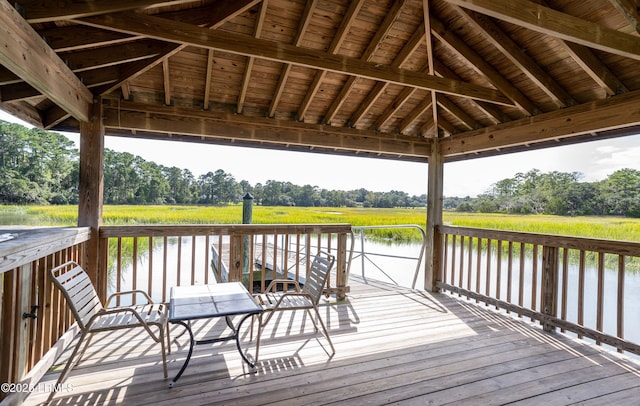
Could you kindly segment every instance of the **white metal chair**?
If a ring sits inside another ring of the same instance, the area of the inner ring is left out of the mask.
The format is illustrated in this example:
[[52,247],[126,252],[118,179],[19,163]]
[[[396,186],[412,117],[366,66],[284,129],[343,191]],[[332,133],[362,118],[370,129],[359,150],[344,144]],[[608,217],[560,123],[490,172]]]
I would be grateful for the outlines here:
[[[280,311],[305,310],[313,323],[317,333],[320,327],[332,350],[331,355],[335,354],[335,349],[317,306],[321,296],[329,274],[335,261],[335,256],[321,251],[312,262],[304,286],[301,288],[297,281],[286,279],[278,279],[271,281],[264,294],[255,295],[256,300],[263,308],[263,312],[260,316],[256,347],[256,362],[258,358],[260,339],[264,328],[276,313]],[[272,290],[279,284],[295,285],[295,291],[276,292]],[[264,321],[262,316],[269,313]],[[311,311],[315,312],[315,318]]]
[[[159,342],[161,346],[164,378],[168,378],[165,349],[166,347],[170,353],[168,321],[168,307],[161,303],[154,303],[147,293],[139,290],[118,292],[111,295],[104,308],[90,279],[82,267],[75,262],[70,261],[54,268],[50,272],[53,283],[58,287],[64,296],[75,318],[80,330],[80,337],[59,378],[56,387],[62,383],[74,365],[73,361],[86,338],[84,347],[78,356],[77,362],[79,362],[89,344],[94,333],[130,328],[143,327],[155,342]],[[139,293],[148,303],[138,305],[114,307],[108,307],[114,298],[127,295],[132,298]],[[157,335],[151,330],[154,326],[159,330]],[[49,401],[55,392],[51,391]],[[168,343],[165,348],[165,335]]]

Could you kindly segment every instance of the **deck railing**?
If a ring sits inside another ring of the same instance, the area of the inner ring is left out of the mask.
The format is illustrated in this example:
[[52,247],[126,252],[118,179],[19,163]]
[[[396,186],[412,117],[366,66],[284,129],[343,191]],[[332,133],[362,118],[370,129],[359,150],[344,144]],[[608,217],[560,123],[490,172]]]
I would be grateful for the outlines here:
[[575,333],[579,338],[588,338],[599,344],[607,344],[619,350],[640,354],[640,330],[630,328],[637,326],[637,291],[628,287],[632,278],[635,282],[640,271],[640,247],[639,243],[455,227],[440,226],[437,231],[442,235],[443,247],[442,270],[436,285],[441,289],[450,291],[538,322],[548,331],[558,328],[562,331]]
[[[306,267],[316,253],[322,250],[336,255],[336,268],[324,292],[342,297],[349,291],[346,263],[346,242],[352,228],[346,224],[314,225],[219,225],[105,226],[100,229],[100,272],[96,273],[98,279],[96,288],[104,297],[109,291],[136,288],[148,290],[156,300],[168,301],[170,287],[183,284],[208,283],[224,279],[223,268],[227,270],[227,281],[243,280],[258,289],[263,289],[271,276],[268,272],[254,272],[259,264],[267,264],[274,269],[279,269],[292,279],[303,280]],[[21,229],[17,238],[0,246],[0,383],[17,384],[0,393],[1,404],[19,404],[77,333],[73,318],[63,298],[48,278],[48,270],[69,260],[88,264],[86,243],[90,237],[90,228],[39,228],[34,230]]]
[[100,228],[101,268],[107,270],[106,291],[134,289],[145,289],[155,300],[168,301],[170,287],[174,286],[223,281],[242,281],[256,291],[264,291],[269,281],[278,277],[286,277],[304,282],[306,270],[314,255],[321,250],[334,254],[336,258],[336,271],[330,278],[324,293],[334,293],[341,298],[349,291],[346,263],[346,242],[352,228],[347,224],[315,224],[269,225],[239,224],[235,225],[105,226]]
[[[426,233],[421,226],[412,224],[396,225],[358,226],[351,227],[355,236],[351,240],[348,266],[349,271],[359,268],[362,279],[366,281],[369,277],[398,285],[406,286],[415,289],[418,281],[418,277],[424,266],[423,260],[426,244]],[[398,244],[391,244],[387,247],[382,247],[375,238],[367,240],[365,233],[375,230],[389,232],[401,230],[412,232],[419,242],[410,245],[410,250],[400,249]],[[405,274],[399,274],[399,270],[408,271],[410,265],[414,265],[409,284]],[[400,268],[398,264],[404,265]]]
[[3,242],[0,250],[0,383],[11,384],[22,382],[22,386],[11,386],[0,392],[0,401],[16,404],[28,394],[29,390],[40,378],[64,348],[64,342],[73,337],[76,333],[68,330],[75,321],[63,298],[53,286],[47,275],[48,270],[69,260],[84,263],[85,245],[90,235],[89,228],[53,228],[32,230],[24,228],[15,231],[15,239]]

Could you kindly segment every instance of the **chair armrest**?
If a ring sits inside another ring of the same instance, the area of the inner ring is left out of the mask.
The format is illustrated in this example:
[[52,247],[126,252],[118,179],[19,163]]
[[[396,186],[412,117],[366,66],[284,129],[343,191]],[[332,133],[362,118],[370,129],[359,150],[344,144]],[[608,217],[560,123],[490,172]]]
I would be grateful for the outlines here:
[[280,304],[284,300],[289,297],[304,297],[308,299],[315,306],[314,300],[312,296],[308,293],[304,292],[286,292],[279,296],[278,300],[273,308],[277,308]]
[[286,279],[273,279],[269,284],[265,290],[265,292],[270,292],[273,286],[279,284],[277,283],[282,283],[293,284],[295,287],[297,292],[301,291],[298,281],[294,280]]
[[148,294],[147,292],[140,290],[133,290],[129,291],[126,291],[116,292],[110,295],[107,301],[107,303],[105,307],[109,308],[111,303],[112,299],[119,297],[126,296],[131,296],[133,300],[134,295],[140,294],[147,300],[147,304],[149,304],[154,303],[154,302]]
[[88,327],[90,327],[96,319],[100,318],[101,316],[110,315],[121,313],[131,313],[137,319],[140,324],[146,324],[144,320],[137,311],[131,308],[127,307],[118,307],[109,309],[104,308],[99,312],[93,315],[87,324]]

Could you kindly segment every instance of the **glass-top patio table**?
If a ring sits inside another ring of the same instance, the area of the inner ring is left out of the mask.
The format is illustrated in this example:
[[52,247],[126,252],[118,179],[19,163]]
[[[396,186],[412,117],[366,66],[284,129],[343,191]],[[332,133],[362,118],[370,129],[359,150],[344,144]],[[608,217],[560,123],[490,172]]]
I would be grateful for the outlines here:
[[[249,317],[260,313],[263,309],[254,299],[242,283],[237,282],[206,285],[180,286],[171,288],[169,316],[169,323],[183,325],[190,336],[190,346],[185,362],[176,376],[168,386],[173,387],[185,370],[190,360],[193,351],[193,347],[197,344],[205,344],[235,339],[238,351],[245,362],[250,366],[251,370],[255,370],[255,364],[248,359],[241,347],[239,337],[240,326]],[[232,335],[202,340],[196,340],[191,329],[191,321],[201,319],[208,319],[218,317],[225,317],[227,325],[232,329]],[[238,324],[234,326],[230,316],[244,315]]]

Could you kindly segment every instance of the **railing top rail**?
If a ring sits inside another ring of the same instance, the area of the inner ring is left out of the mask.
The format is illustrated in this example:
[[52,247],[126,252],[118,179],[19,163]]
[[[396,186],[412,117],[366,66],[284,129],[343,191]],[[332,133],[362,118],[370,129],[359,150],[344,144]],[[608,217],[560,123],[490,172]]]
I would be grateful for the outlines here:
[[497,240],[509,241],[542,245],[563,248],[609,253],[628,256],[640,256],[640,242],[622,241],[558,235],[521,232],[451,226],[438,226],[438,231],[444,234],[451,234],[462,235],[470,237],[487,238]]
[[11,234],[14,238],[0,243],[0,274],[61,250],[89,240],[91,235],[90,228],[86,227],[0,227],[0,234]]
[[377,229],[400,228],[410,228],[419,230],[423,236],[427,236],[424,228],[419,225],[415,224],[395,224],[393,225],[385,225],[363,226],[352,226],[352,230],[362,230]]
[[211,234],[234,235],[268,234],[321,233],[351,233],[351,224],[338,224],[196,224],[188,224],[182,225],[170,224],[164,225],[102,226],[99,233],[101,238],[118,237],[151,236],[201,235]]

